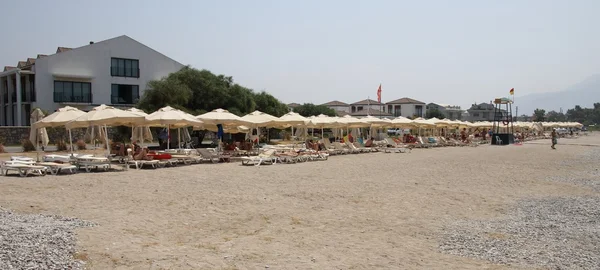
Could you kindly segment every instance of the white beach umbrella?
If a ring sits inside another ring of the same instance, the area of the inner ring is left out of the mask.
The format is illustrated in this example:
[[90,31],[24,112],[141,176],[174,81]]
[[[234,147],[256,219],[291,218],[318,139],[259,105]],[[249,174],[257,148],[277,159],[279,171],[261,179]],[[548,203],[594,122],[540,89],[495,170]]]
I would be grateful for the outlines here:
[[271,115],[257,110],[253,112],[242,117],[240,118],[243,120],[247,122],[256,127],[266,127],[271,125],[277,121],[279,119],[276,117]]
[[349,128],[356,128],[369,127],[370,123],[367,122],[362,119],[353,117],[349,115],[344,115],[346,116],[341,117],[336,120],[338,124],[339,124],[344,127]]
[[199,127],[203,126],[203,122],[192,115],[171,107],[170,106],[166,106],[146,116],[144,125],[149,126],[155,126],[166,127],[169,134],[167,137],[167,148],[169,148],[171,140],[170,135],[170,128],[178,128],[178,140],[180,136],[179,128],[190,127]]
[[276,124],[282,127],[299,126],[305,126],[309,123],[309,119],[297,113],[294,112],[290,112],[280,117],[279,118],[279,119],[275,121],[275,125]]
[[253,124],[232,113],[226,110],[219,108],[201,115],[196,116],[196,118],[201,120],[207,125],[212,125],[233,126],[250,125]]
[[129,126],[144,123],[144,117],[129,111],[126,111],[102,104],[81,116],[67,123],[66,126],[69,129],[87,127],[96,125],[99,126]]
[[[47,146],[49,142],[48,135],[46,129],[47,128],[36,128],[32,125],[30,128],[30,133],[29,140],[36,145],[41,142],[43,146]],[[31,113],[30,118],[30,123],[34,123],[38,122],[42,119],[44,118],[44,113],[38,108],[37,108]]]
[[73,107],[67,106],[66,107],[60,108],[55,112],[45,117],[40,120],[35,122],[33,125],[36,128],[52,127],[65,126],[65,124],[87,113],[85,112]]
[[413,120],[412,120],[408,118],[400,116],[397,117],[393,119],[392,120],[392,126],[395,127],[401,128],[405,128],[414,127]]
[[192,115],[171,107],[167,106],[145,116],[145,121],[143,125],[151,126],[175,128],[190,127],[188,126],[197,127],[201,127],[204,123]]
[[[145,125],[143,126],[138,126],[132,127],[132,132],[131,141],[139,141],[142,143],[145,141],[151,142],[153,139],[152,133],[149,126]],[[131,108],[127,110],[129,111],[144,117],[145,118],[148,114],[141,110],[136,108]]]

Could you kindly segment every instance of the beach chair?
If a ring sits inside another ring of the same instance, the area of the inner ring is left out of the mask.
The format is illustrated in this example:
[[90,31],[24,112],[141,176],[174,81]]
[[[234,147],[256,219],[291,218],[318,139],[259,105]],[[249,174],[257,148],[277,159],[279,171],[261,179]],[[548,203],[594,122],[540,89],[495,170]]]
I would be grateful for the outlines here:
[[359,143],[355,141],[356,142],[352,143],[353,146],[358,149],[363,153],[370,153],[374,151],[374,149],[372,148],[365,147],[360,145]]
[[46,167],[49,172],[53,175],[57,175],[62,172],[68,172],[71,174],[77,173],[77,166],[73,165],[69,163],[46,162],[35,163],[37,165]]
[[393,139],[389,138],[385,138],[386,146],[384,149],[383,147],[384,153],[406,153],[411,151],[411,149],[405,145],[400,145],[396,143]]
[[334,142],[331,144],[338,153],[344,154],[353,153],[357,153],[352,151],[346,147],[342,146],[341,143],[337,142]]
[[75,164],[79,170],[80,169],[82,168],[87,172],[91,172],[92,169],[102,169],[105,171],[107,171],[111,169],[111,164],[110,159],[109,159],[105,157],[85,156],[76,156],[75,159]]
[[160,161],[158,160],[135,160],[130,147],[128,150],[127,148],[127,159],[123,160],[126,166],[124,167],[128,170],[131,165],[134,165],[137,170],[141,169],[145,166],[148,166],[155,169],[159,166]]
[[46,174],[47,167],[38,165],[34,165],[18,161],[2,161],[0,164],[0,174],[7,176],[9,171],[17,171],[20,177],[25,177],[31,174],[34,175],[45,176]]
[[207,148],[199,148],[197,149],[196,149],[201,159],[201,161],[208,161],[213,163],[217,163],[222,159],[228,159],[232,156],[220,154],[213,149],[212,150]]
[[259,166],[263,164],[266,164],[271,165],[276,163],[278,158],[275,155],[275,150],[273,149],[268,149],[262,153],[258,154],[257,156],[241,157],[242,165],[251,166]]

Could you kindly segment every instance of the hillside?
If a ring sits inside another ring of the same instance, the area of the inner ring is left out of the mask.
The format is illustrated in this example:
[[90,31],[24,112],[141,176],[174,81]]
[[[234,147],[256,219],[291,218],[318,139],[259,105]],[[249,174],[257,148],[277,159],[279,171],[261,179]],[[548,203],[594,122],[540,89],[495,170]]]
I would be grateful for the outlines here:
[[531,115],[536,108],[544,109],[548,111],[552,110],[559,111],[562,107],[563,113],[577,105],[584,107],[592,107],[594,102],[600,102],[600,74],[589,77],[585,80],[570,87],[562,91],[556,92],[531,94],[520,97],[521,96],[516,96],[515,101],[519,111],[518,114],[520,115],[524,114]]

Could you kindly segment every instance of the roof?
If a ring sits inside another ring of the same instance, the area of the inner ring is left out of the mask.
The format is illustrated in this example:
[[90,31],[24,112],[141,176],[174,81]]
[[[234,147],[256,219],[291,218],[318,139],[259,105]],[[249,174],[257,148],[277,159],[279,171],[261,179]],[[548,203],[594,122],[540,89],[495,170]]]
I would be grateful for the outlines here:
[[297,103],[290,103],[286,105],[289,107],[294,108],[302,105],[299,104]]
[[469,111],[474,110],[494,110],[495,106],[493,104],[487,103],[481,103],[479,104],[474,104],[468,109]]
[[36,59],[34,58],[28,58],[27,61],[27,65],[31,65],[35,64]]
[[8,71],[14,69],[16,69],[16,67],[10,66],[5,66],[3,72]]
[[369,99],[365,99],[365,100],[360,101],[350,104],[351,105],[383,105],[383,104],[374,100]]
[[23,67],[27,65],[27,62],[25,61],[19,61],[17,67],[18,68],[19,68]]
[[346,116],[344,115],[349,115],[349,113],[345,111],[335,110],[336,116],[341,117]]
[[425,104],[425,103],[411,98],[405,97],[402,98],[385,103],[387,104]]
[[58,47],[56,53],[58,53],[72,50],[72,48],[64,47]]
[[320,105],[329,106],[348,106],[349,104],[339,101],[335,100],[333,101],[331,101]]
[[379,110],[368,107],[368,108],[354,112],[355,113],[350,113],[351,116],[367,116],[369,115],[376,116],[393,117],[393,115]]
[[42,54],[38,54],[37,57],[38,59],[41,58],[47,57],[49,55]]

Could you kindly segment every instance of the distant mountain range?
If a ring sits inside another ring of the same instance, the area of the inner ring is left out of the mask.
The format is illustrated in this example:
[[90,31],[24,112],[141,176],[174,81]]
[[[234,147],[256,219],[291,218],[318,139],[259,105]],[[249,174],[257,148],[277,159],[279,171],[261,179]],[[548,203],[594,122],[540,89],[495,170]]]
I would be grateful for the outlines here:
[[[580,105],[582,107],[593,107],[593,103],[600,102],[600,74],[597,74],[562,91],[546,93],[539,93],[526,95],[521,97],[517,96],[515,99],[515,106],[518,106],[518,115],[532,115],[534,110],[537,108],[543,109],[547,112],[553,110],[558,112],[562,108],[564,113],[576,105]],[[513,111],[515,108],[513,105]]]

